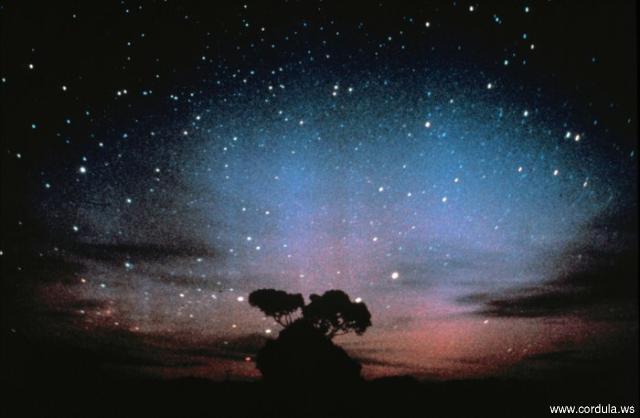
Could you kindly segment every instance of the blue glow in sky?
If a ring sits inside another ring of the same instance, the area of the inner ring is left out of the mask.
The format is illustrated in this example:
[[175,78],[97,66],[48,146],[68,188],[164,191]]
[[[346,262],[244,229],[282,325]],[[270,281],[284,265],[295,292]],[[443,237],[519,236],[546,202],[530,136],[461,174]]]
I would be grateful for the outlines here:
[[[241,4],[221,23],[198,8],[176,15],[180,43],[167,42],[153,23],[125,25],[106,56],[107,70],[83,67],[65,79],[52,68],[42,80],[47,109],[21,108],[16,139],[29,130],[28,147],[17,141],[6,146],[12,169],[28,183],[21,193],[29,216],[16,204],[6,222],[43,232],[26,245],[35,259],[56,260],[49,282],[42,270],[26,270],[17,250],[10,257],[13,275],[28,277],[27,318],[15,321],[24,332],[77,341],[85,338],[122,343],[123,347],[160,359],[153,374],[215,377],[257,375],[250,359],[263,339],[277,333],[277,325],[250,308],[245,299],[253,289],[271,287],[306,294],[338,288],[366,302],[375,324],[362,338],[344,338],[344,346],[364,363],[367,376],[407,373],[438,378],[515,374],[531,356],[564,348],[596,357],[627,327],[637,331],[637,302],[628,296],[636,282],[628,279],[627,258],[634,251],[637,165],[635,113],[622,85],[631,73],[618,65],[631,52],[603,27],[595,34],[579,38],[565,24],[569,6],[542,3],[526,11],[497,3],[468,6],[443,2],[430,6],[389,8],[384,4],[364,15],[297,5],[291,15],[264,16]],[[12,90],[14,78],[44,70],[35,51],[31,60],[2,81]],[[210,354],[187,354],[197,365],[167,369],[182,357],[181,347],[206,347]],[[67,318],[40,323],[34,307]],[[126,332],[126,343],[111,333]]]

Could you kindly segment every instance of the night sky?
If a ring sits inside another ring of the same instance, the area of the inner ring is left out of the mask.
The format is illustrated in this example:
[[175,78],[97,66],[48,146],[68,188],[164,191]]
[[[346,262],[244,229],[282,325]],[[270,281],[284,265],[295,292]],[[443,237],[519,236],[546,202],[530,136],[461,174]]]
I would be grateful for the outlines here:
[[166,377],[251,378],[259,376],[252,358],[265,339],[276,337],[279,327],[246,302],[251,290],[269,287],[307,294],[337,288],[368,304],[374,324],[363,337],[340,337],[335,341],[363,363],[365,377],[402,374],[441,379],[498,376],[535,377],[573,367],[608,367],[613,359],[637,356],[637,143],[635,1],[515,1],[335,2],[331,1],[213,2],[152,1],[1,3],[2,271],[2,340],[90,353],[112,372]]

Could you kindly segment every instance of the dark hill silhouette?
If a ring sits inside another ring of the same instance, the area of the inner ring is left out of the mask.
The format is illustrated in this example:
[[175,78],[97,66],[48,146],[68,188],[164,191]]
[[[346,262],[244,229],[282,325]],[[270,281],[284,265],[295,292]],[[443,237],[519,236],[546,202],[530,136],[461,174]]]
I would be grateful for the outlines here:
[[[88,345],[81,347],[63,344],[59,339],[28,339],[21,331],[4,328],[2,332],[2,359],[0,417],[180,417],[252,417],[286,418],[291,417],[361,418],[470,417],[550,417],[549,405],[633,405],[638,406],[638,349],[636,341],[628,349],[590,360],[587,369],[584,362],[567,362],[564,367],[545,371],[536,378],[522,378],[523,372],[502,378],[449,381],[423,381],[410,376],[385,377],[348,386],[336,382],[321,389],[297,380],[284,387],[261,380],[248,382],[234,381],[215,382],[196,378],[170,380],[126,372],[112,365],[131,365],[143,369],[154,365],[147,360],[133,355],[123,356],[110,346]],[[308,333],[308,327],[295,322],[281,332],[281,343],[298,333]],[[533,362],[561,360],[562,351],[532,358]],[[531,363],[522,363],[522,367],[529,370]],[[324,344],[332,343],[324,334]]]
[[256,365],[262,374],[265,382],[281,385],[296,385],[301,383],[319,385],[352,384],[360,381],[361,364],[353,359],[341,348],[336,345],[308,321],[304,319],[299,319],[282,331],[277,339],[268,341],[258,354],[256,360]]
[[610,358],[600,359],[596,369],[584,370],[580,364],[537,379],[489,379],[446,381],[419,381],[409,376],[387,377],[348,387],[336,387],[323,391],[311,390],[304,394],[261,381],[249,382],[230,381],[218,382],[195,378],[171,380],[102,372],[103,366],[114,359],[109,356],[105,357],[103,353],[63,346],[53,349],[51,343],[20,338],[18,333],[6,331],[2,334],[3,347],[2,399],[0,403],[0,417],[168,417],[285,418],[290,417],[361,418],[469,417],[549,417],[549,405],[560,404],[595,405],[599,404],[638,405],[637,347]]

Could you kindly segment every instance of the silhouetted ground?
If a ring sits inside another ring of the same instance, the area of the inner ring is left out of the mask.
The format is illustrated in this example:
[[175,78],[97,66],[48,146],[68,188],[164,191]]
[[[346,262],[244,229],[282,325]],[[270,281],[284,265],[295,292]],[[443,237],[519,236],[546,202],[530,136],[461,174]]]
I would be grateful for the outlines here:
[[594,376],[589,380],[577,378],[538,382],[487,380],[436,382],[418,382],[410,378],[390,378],[365,383],[357,387],[341,388],[335,391],[291,390],[269,387],[260,382],[236,382],[216,383],[205,380],[188,379],[171,381],[94,379],[89,381],[67,382],[61,380],[56,385],[49,379],[11,386],[5,389],[2,416],[75,417],[182,417],[200,416],[223,417],[438,417],[450,416],[479,417],[507,416],[514,417],[536,417],[549,415],[549,405],[556,404],[604,405],[609,404],[633,404],[637,407],[637,395],[631,382],[603,380]]
[[638,409],[638,383],[637,356],[624,355],[617,362],[605,365],[598,372],[559,370],[544,376],[544,380],[498,380],[494,379],[436,382],[421,382],[409,377],[386,378],[355,385],[331,385],[323,390],[293,382],[288,388],[257,382],[215,382],[199,379],[163,380],[149,380],[118,377],[104,373],[102,365],[123,360],[116,358],[95,357],[84,350],[58,349],[51,345],[33,347],[9,344],[3,346],[1,374],[2,392],[0,417],[206,417],[431,417],[550,417],[549,405],[633,405]]

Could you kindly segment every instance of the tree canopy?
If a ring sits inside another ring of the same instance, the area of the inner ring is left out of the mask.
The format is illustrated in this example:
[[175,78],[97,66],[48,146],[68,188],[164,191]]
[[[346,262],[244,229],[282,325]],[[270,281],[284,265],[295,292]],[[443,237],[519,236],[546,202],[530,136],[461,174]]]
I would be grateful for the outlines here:
[[306,305],[301,294],[290,294],[282,290],[268,289],[259,289],[249,294],[249,303],[253,306],[259,308],[264,314],[274,318],[279,324],[286,328],[295,321],[294,315],[300,308],[302,312],[302,319],[308,322],[317,330],[329,338],[353,332],[361,336],[371,324],[371,315],[365,303],[352,301],[346,293],[340,290],[330,290],[321,295],[311,294],[310,303]]
[[358,335],[362,335],[371,324],[371,315],[366,305],[361,302],[352,302],[346,293],[340,290],[330,290],[321,295],[312,294],[310,297],[311,302],[307,305],[303,307],[303,316],[314,325],[314,327],[330,338],[332,338],[337,335],[342,335],[353,331]]
[[304,306],[304,300],[302,294],[290,294],[284,291],[272,289],[260,289],[252,292],[249,296],[249,301],[250,305],[258,308],[266,315],[274,318],[276,322],[285,327],[291,324],[294,320],[293,315],[296,311]]

